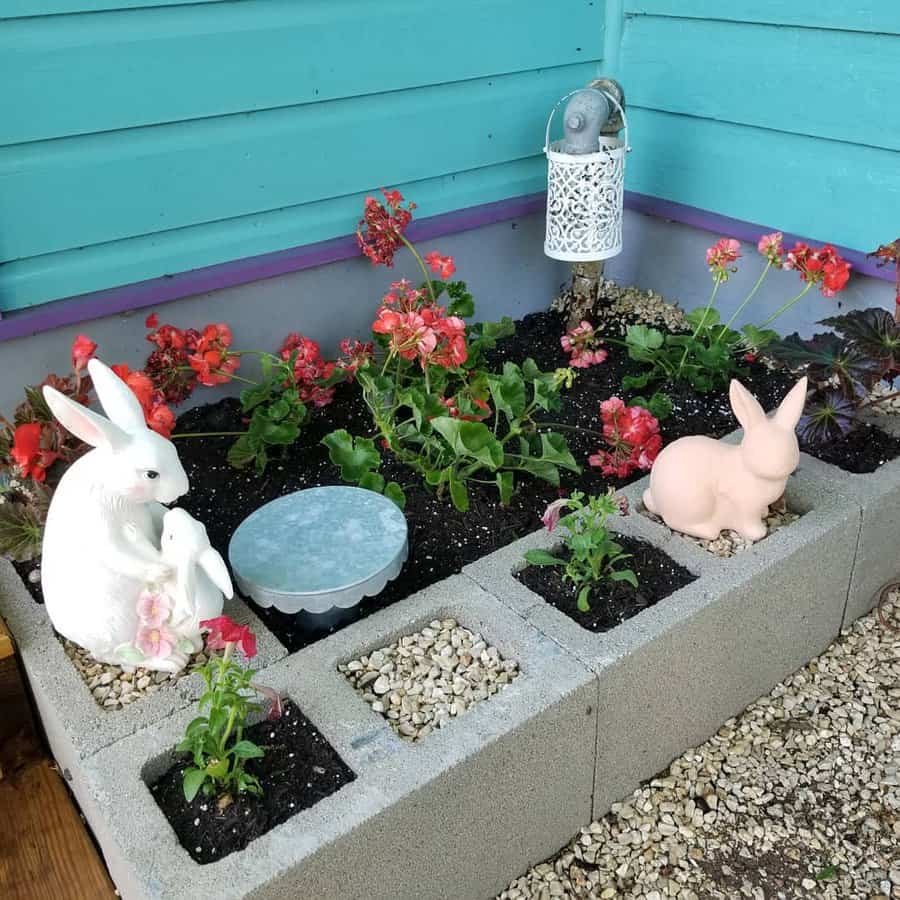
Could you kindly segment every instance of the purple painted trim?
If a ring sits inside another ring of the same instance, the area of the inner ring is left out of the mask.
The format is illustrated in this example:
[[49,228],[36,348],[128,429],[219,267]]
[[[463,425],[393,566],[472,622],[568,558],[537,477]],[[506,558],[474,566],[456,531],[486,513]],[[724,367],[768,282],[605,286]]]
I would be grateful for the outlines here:
[[[352,235],[224,263],[82,295],[4,314],[0,320],[0,342],[119,313],[155,306],[186,297],[357,257],[359,253],[355,238]],[[409,236],[418,241],[429,241],[446,235],[540,212],[546,207],[546,195],[542,192],[467,208],[416,221],[410,226]],[[763,234],[773,229],[671,201],[626,191],[625,206],[633,211],[675,221],[708,231],[754,242]],[[861,252],[839,247],[841,253],[859,273],[893,282],[893,273],[878,267]],[[804,239],[795,235],[785,234],[786,243]]]
[[[355,237],[350,235],[316,243],[246,258],[55,301],[35,307],[6,313],[0,321],[0,342],[119,313],[155,306],[186,297],[361,256]],[[542,192],[467,208],[419,220],[410,225],[408,234],[415,241],[430,241],[443,236],[539,212],[545,208],[546,195]]]
[[[723,236],[730,237],[756,244],[760,236],[778,230],[774,227],[756,224],[675,202],[634,192],[625,191],[625,206],[633,211],[674,221]],[[894,282],[893,272],[884,267],[880,268],[863,252],[835,245],[841,256],[852,264],[854,272],[888,281]],[[785,232],[784,243],[789,246],[798,241],[809,243],[823,243],[814,239]]]

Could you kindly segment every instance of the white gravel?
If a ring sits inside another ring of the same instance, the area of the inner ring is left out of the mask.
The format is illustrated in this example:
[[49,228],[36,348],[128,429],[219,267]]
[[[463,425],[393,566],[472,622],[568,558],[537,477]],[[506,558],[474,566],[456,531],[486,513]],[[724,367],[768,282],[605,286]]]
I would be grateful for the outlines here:
[[837,900],[895,900],[900,897],[900,596],[896,590],[882,611],[898,631],[884,626],[873,613],[856,622],[825,653],[761,698],[699,748],[688,750],[665,771],[618,805],[603,819],[584,828],[558,856],[529,870],[499,895],[502,900],[565,898],[625,898],[715,900],[825,897]]
[[403,637],[394,643],[338,667],[373,710],[384,716],[398,735],[405,740],[420,741],[433,731],[499,691],[519,675],[517,661],[504,659],[496,647],[488,645],[482,635],[461,625],[454,619],[434,620],[420,631]]

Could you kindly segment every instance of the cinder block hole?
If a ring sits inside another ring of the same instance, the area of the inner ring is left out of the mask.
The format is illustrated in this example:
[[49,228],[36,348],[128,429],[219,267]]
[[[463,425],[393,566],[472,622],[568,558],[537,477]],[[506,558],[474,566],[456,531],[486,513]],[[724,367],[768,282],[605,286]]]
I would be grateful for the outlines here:
[[520,674],[519,662],[505,656],[481,631],[468,627],[453,615],[444,613],[414,632],[401,634],[389,643],[339,664],[338,669],[372,710],[383,717],[401,739],[417,743],[482,702],[508,687]]
[[[607,632],[696,580],[698,575],[674,560],[660,547],[644,539],[613,532],[611,536],[627,555],[612,567],[615,571],[632,570],[638,581],[636,588],[627,581],[604,578],[592,586],[587,599],[588,610],[579,608],[579,595],[583,586],[566,577],[566,566],[530,565],[524,558],[512,571],[513,576],[537,595],[585,629],[594,633]],[[550,552],[558,558],[568,561],[568,552],[562,542],[552,547]]]
[[263,749],[264,756],[246,760],[246,771],[257,780],[261,792],[220,789],[205,793],[202,789],[190,803],[185,799],[183,787],[184,772],[194,765],[190,756],[173,749],[146,762],[140,771],[140,775],[187,853],[198,864],[209,864],[244,848],[254,840],[298,813],[325,799],[355,779],[355,774],[326,739],[293,701],[288,699],[279,718],[272,720],[260,713],[240,737]]
[[772,506],[766,519],[767,533],[765,537],[755,542],[745,539],[735,531],[727,529],[721,531],[717,538],[710,540],[695,537],[668,528],[660,517],[650,513],[641,502],[637,507],[637,512],[666,529],[675,539],[692,543],[711,555],[720,558],[732,558],[752,547],[769,539],[780,530],[790,527],[802,517],[812,510],[811,505],[803,499],[792,495],[788,488],[784,505]]

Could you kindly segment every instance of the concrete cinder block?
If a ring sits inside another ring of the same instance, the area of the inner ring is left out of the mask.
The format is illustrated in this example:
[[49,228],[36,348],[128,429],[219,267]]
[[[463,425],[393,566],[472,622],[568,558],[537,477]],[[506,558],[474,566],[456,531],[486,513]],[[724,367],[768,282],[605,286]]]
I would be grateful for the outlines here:
[[[861,524],[858,545],[843,623],[846,627],[873,608],[877,600],[879,588],[892,581],[900,581],[900,458],[885,462],[874,473],[854,474],[804,453],[801,457],[800,470],[830,485],[835,492],[846,497],[861,508]],[[872,423],[894,435],[900,435],[900,417],[894,416],[872,417]]]
[[[80,801],[86,796],[81,783],[81,761],[107,746],[186,707],[201,695],[203,684],[200,675],[188,676],[121,709],[105,710],[98,705],[58,639],[43,606],[34,601],[12,565],[6,559],[0,559],[0,612],[13,634],[48,741],[61,771]],[[242,601],[237,599],[226,603],[225,612],[238,622],[250,624],[258,639],[258,655],[254,661],[256,667],[262,668],[285,656],[287,651]]]
[[[356,773],[356,780],[221,861],[200,866],[182,848],[146,785],[171,765],[171,751],[195,712],[189,708],[102,750],[84,763],[97,835],[117,885],[126,900],[183,897],[189,885],[192,895],[230,898],[365,897],[369,900],[455,900],[491,897],[521,871],[558,849],[589,819],[595,767],[597,680],[585,665],[464,576],[455,576],[389,607],[269,667],[261,678],[293,700]],[[518,660],[521,674],[505,688],[415,745],[401,740],[337,670],[337,666],[448,615],[481,634],[507,658]]]
[[[641,781],[653,776],[684,750],[710,737],[725,721],[823,650],[840,631],[859,530],[860,507],[802,469],[790,479],[787,489],[788,506],[804,514],[800,519],[730,559],[718,559],[691,541],[637,513],[614,521],[615,531],[650,541],[698,576],[697,580],[607,633],[594,635],[520,584],[512,574],[524,566],[523,552],[536,546],[550,549],[556,541],[545,532],[530,536],[466,568],[465,572],[497,597],[506,600],[530,622],[596,671],[599,685],[598,750],[593,815],[603,815],[612,803],[628,795]],[[649,479],[643,479],[624,490],[634,510]]]

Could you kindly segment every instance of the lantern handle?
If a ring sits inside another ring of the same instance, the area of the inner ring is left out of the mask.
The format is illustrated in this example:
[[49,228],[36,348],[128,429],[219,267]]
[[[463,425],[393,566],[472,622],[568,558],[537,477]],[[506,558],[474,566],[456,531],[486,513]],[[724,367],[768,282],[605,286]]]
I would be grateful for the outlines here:
[[588,87],[574,90],[559,99],[552,109],[548,119],[545,134],[544,153],[548,152],[550,148],[550,134],[553,117],[561,104],[576,94],[584,92],[594,92],[603,95],[622,117],[624,133],[624,148],[627,152],[631,151],[629,140],[629,127],[624,108],[610,92],[596,88]]

